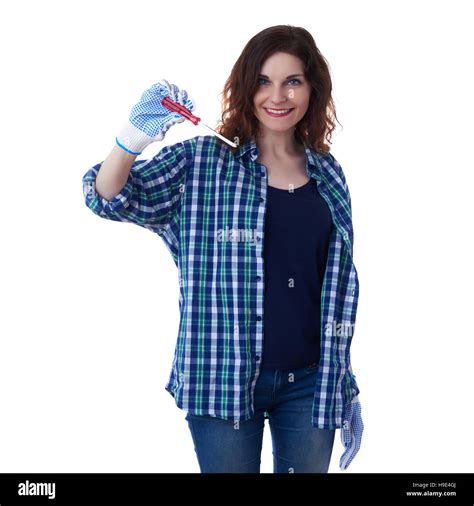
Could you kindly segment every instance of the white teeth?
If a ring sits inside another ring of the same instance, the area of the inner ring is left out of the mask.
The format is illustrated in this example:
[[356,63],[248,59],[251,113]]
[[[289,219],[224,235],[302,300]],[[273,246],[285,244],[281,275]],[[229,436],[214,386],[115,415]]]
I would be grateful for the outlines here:
[[291,111],[291,109],[286,109],[284,110],[280,109],[274,110],[276,109],[271,109],[267,108],[267,112],[268,111],[274,114],[283,114],[287,113]]

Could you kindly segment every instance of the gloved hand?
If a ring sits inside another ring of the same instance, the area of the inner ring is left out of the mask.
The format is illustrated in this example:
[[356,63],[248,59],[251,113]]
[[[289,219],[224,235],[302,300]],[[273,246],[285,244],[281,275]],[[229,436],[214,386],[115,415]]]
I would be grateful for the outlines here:
[[140,101],[132,108],[128,122],[122,128],[116,138],[116,142],[120,147],[133,154],[141,154],[145,147],[152,143],[163,139],[167,131],[173,124],[185,121],[185,118],[178,113],[171,111],[161,104],[161,100],[166,96],[192,111],[195,107],[195,101],[189,98],[186,90],[181,90],[174,84],[170,84],[167,80],[163,79],[154,84],[142,94]]
[[358,396],[355,396],[350,404],[345,414],[341,431],[341,439],[344,446],[345,450],[340,459],[340,469],[345,471],[359,450],[361,445],[362,434],[364,429],[364,426],[361,415],[361,405],[358,399]]

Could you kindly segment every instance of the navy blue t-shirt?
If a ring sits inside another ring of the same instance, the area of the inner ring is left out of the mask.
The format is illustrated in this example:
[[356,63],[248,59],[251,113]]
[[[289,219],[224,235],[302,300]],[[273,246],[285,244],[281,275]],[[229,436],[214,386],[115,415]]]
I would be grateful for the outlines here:
[[325,200],[318,192],[316,180],[311,178],[307,183],[291,191],[268,186],[265,225],[264,256],[265,266],[264,333],[264,347],[261,367],[265,369],[283,369],[300,368],[319,361],[320,353],[320,333],[321,289],[325,271],[330,237],[333,224],[330,211]]

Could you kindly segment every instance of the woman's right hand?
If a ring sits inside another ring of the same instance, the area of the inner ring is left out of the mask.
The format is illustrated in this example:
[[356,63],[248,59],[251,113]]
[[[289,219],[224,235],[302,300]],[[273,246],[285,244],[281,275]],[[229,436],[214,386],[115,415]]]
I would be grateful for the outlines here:
[[167,96],[177,103],[183,105],[191,111],[195,109],[195,101],[189,97],[185,90],[181,90],[174,84],[170,84],[167,80],[163,79],[154,84],[142,94],[140,101],[132,108],[128,122],[122,129],[116,138],[116,143],[127,152],[137,155],[141,153],[147,146],[153,142],[163,140],[167,131],[172,125],[183,122],[186,119],[178,113],[171,111],[161,104],[161,100]]

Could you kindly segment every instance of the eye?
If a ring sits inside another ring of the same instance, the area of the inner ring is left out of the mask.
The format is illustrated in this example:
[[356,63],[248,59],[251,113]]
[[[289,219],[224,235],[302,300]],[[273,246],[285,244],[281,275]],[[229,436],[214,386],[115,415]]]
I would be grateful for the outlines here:
[[263,81],[267,81],[267,80],[263,78],[259,78],[258,81],[259,86],[260,84],[264,84],[260,82]]
[[301,84],[301,81],[299,79],[293,78],[295,79],[290,79],[292,80],[288,81],[289,83],[294,82],[298,83],[296,84]]

